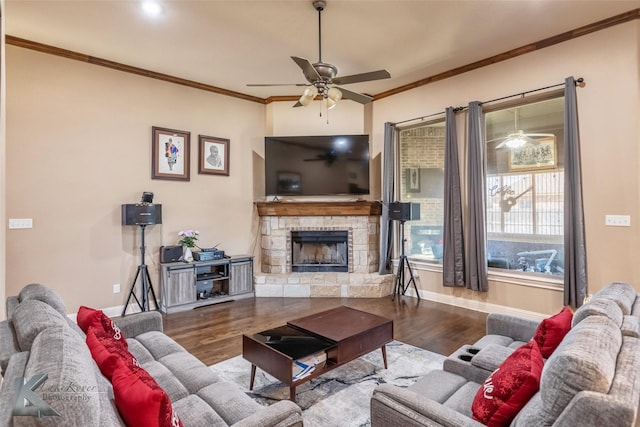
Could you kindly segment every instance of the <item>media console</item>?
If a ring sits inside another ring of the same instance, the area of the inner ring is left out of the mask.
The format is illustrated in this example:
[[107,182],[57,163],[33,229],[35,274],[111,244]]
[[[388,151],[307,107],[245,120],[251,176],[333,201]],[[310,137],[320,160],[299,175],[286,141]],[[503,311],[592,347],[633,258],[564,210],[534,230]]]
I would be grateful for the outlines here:
[[246,255],[238,255],[222,259],[187,263],[181,262],[165,263],[161,264],[160,285],[160,310],[164,313],[170,313],[187,310],[207,305],[253,296],[253,257]]

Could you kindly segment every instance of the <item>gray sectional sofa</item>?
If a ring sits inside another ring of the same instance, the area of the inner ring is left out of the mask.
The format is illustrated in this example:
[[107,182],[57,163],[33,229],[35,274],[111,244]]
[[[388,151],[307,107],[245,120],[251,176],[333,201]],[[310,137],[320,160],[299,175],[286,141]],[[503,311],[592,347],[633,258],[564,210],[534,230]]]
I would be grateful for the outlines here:
[[[116,426],[125,425],[115,407],[111,383],[101,374],[85,342],[85,334],[67,316],[64,304],[60,297],[50,289],[35,283],[25,287],[18,296],[7,298],[8,320],[0,322],[0,367],[4,376],[0,393],[0,426]],[[222,381],[200,361],[163,333],[162,318],[159,312],[143,312],[113,319],[127,339],[129,350],[139,363],[168,394],[173,406],[184,427],[207,426],[275,426],[279,427],[303,425],[300,407],[290,401],[281,401],[267,407],[261,406],[234,385]],[[21,378],[31,379],[40,374],[48,375],[45,381],[35,393],[58,412],[60,416],[13,416],[19,382]]]
[[[634,426],[640,397],[640,301],[634,288],[624,283],[612,283],[600,291],[574,313],[571,328],[558,347],[544,363],[539,390],[520,411],[512,422],[511,426],[594,426]],[[531,339],[537,327],[536,322],[510,316],[490,315],[487,320],[487,335],[472,345],[464,346],[449,357],[441,370],[432,371],[407,389],[385,384],[376,388],[371,399],[371,418],[373,427],[414,426],[483,426],[472,418],[472,404],[476,393],[486,379],[513,350]]]

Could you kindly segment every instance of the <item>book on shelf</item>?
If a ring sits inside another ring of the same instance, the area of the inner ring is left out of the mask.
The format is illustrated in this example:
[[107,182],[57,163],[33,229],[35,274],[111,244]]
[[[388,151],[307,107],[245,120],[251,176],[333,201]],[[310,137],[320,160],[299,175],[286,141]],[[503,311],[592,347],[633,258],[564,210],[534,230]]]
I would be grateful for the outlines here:
[[294,361],[293,364],[293,379],[298,380],[305,377],[310,374],[318,367],[322,367],[326,362],[326,353],[323,351],[314,354]]

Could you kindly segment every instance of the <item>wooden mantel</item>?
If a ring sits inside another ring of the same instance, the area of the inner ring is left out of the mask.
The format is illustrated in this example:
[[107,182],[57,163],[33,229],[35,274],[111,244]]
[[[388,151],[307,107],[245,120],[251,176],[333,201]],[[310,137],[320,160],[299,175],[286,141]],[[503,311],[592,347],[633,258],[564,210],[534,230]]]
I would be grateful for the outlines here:
[[382,207],[380,201],[357,201],[335,202],[299,202],[280,201],[276,202],[256,202],[259,216],[377,216],[381,215]]

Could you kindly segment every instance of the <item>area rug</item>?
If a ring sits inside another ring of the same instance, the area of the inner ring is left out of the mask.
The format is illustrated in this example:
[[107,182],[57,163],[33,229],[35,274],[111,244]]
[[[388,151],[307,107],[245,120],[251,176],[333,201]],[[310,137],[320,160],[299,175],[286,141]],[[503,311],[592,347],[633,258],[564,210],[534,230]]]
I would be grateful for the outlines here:
[[[407,387],[432,370],[441,368],[446,357],[393,340],[387,347],[388,370],[384,368],[381,350],[370,353],[299,386],[296,391],[296,403],[302,408],[305,426],[321,427],[370,426],[370,399],[375,386],[387,383],[403,387]],[[257,368],[253,392],[248,390],[251,364],[240,355],[209,367],[225,381],[235,383],[260,404],[269,405],[280,400],[289,399],[289,389],[276,379]]]

